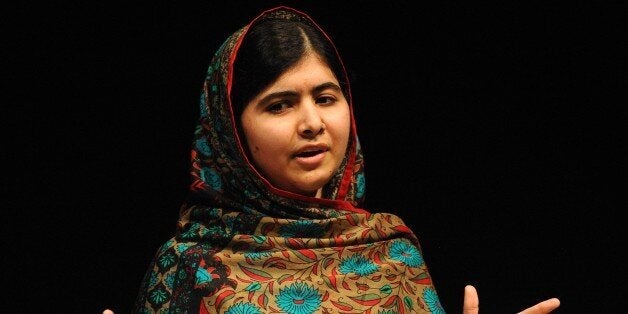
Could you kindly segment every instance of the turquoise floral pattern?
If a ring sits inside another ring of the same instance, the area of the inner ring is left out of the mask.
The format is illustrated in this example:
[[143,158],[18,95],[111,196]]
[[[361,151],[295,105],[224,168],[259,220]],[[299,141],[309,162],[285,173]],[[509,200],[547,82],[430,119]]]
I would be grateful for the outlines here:
[[281,309],[287,313],[300,314],[307,314],[314,313],[319,307],[321,303],[321,296],[315,288],[303,282],[295,282],[283,289],[282,288],[277,296],[277,303],[280,309]]
[[363,173],[359,173],[357,176],[357,181],[356,198],[363,198],[365,193],[366,185],[365,177]]
[[249,303],[239,302],[229,307],[225,313],[226,314],[262,314],[261,310],[256,306],[253,304]]
[[203,168],[200,170],[200,174],[204,181],[208,183],[211,187],[212,189],[217,190],[221,190],[222,188],[222,183],[220,179],[220,176],[214,169],[210,168]]
[[196,147],[197,151],[205,156],[210,156],[212,155],[212,151],[210,146],[206,138],[200,138],[196,140]]
[[371,274],[378,270],[378,266],[376,265],[365,257],[359,254],[355,254],[345,259],[342,259],[339,266],[339,270],[341,274],[345,274],[354,273],[361,276],[366,276]]
[[431,313],[444,314],[446,313],[439,300],[435,290],[432,288],[426,288],[423,293],[423,297],[427,306],[429,309]]
[[423,264],[423,259],[417,247],[406,240],[395,240],[390,246],[390,255],[392,259],[397,260],[411,267],[416,267]]
[[264,259],[271,256],[272,254],[272,252],[266,251],[262,251],[260,252],[248,252],[243,255],[248,258],[255,259],[259,260]]
[[315,223],[309,220],[298,220],[283,226],[282,227],[279,232],[281,236],[287,237],[302,238],[316,238],[321,236],[324,232],[323,226]]

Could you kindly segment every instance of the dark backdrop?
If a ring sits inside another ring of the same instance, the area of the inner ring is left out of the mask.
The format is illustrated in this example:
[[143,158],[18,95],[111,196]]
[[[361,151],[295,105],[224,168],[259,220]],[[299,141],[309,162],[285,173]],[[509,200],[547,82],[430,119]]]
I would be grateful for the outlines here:
[[18,146],[5,152],[7,172],[20,175],[7,181],[9,219],[3,219],[4,242],[11,244],[3,259],[14,262],[2,268],[11,284],[7,306],[19,306],[22,312],[100,313],[106,306],[121,314],[129,311],[148,263],[158,247],[173,234],[178,210],[187,188],[189,151],[202,79],[212,54],[227,36],[264,9],[283,2],[308,12],[335,40],[350,72],[359,133],[366,157],[367,209],[393,212],[401,216],[417,234],[443,305],[451,313],[460,313],[464,284],[474,284],[478,289],[483,313],[513,313],[546,298],[558,296],[563,304],[558,313],[613,312],[621,308],[618,290],[625,280],[619,256],[626,237],[618,217],[620,189],[618,167],[625,162],[618,157],[621,101],[609,96],[624,85],[615,37],[622,27],[617,8],[594,3],[564,5],[526,2],[518,3],[471,4],[443,1],[425,3],[410,1],[237,1],[218,5],[207,2],[168,1],[143,4],[79,1],[60,5],[23,5],[8,20],[12,32],[5,40],[12,52],[5,79],[16,84],[3,107],[18,114],[5,119],[10,141]]

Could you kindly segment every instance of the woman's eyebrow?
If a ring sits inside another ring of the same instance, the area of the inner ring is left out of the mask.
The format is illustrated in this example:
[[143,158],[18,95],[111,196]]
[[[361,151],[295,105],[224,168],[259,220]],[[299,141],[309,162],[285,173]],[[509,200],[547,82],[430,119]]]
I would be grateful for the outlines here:
[[273,98],[293,97],[299,96],[297,95],[299,94],[295,91],[286,90],[288,91],[284,91],[274,92],[269,94],[260,99],[259,103],[263,103]]
[[341,91],[341,89],[339,85],[332,82],[327,82],[322,84],[321,84],[313,88],[312,91],[315,93],[317,93],[327,89],[332,89],[339,92]]
[[[271,99],[275,98],[290,97],[298,97],[298,92],[290,90],[280,91],[271,93],[267,95],[260,99],[259,103],[264,103]],[[318,93],[327,89],[332,89],[339,92],[342,90],[339,85],[335,83],[331,82],[326,82],[312,88],[312,93]]]

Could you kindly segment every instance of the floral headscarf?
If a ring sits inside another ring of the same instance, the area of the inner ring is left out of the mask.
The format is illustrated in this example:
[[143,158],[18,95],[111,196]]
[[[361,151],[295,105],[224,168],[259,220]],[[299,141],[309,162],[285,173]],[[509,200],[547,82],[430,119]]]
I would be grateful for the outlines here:
[[340,78],[346,86],[351,114],[351,136],[344,160],[332,179],[323,189],[323,198],[306,197],[276,188],[257,171],[248,159],[238,131],[230,101],[233,64],[239,47],[248,30],[263,19],[297,20],[311,25],[324,34],[323,30],[306,14],[287,7],[278,7],[263,12],[250,23],[232,34],[216,52],[208,69],[200,99],[201,114],[193,142],[190,193],[181,207],[177,233],[158,250],[142,282],[134,309],[135,313],[401,313],[409,312],[444,313],[424,261],[417,238],[398,216],[385,213],[370,213],[359,207],[364,197],[365,187],[363,160],[355,125],[347,75]]

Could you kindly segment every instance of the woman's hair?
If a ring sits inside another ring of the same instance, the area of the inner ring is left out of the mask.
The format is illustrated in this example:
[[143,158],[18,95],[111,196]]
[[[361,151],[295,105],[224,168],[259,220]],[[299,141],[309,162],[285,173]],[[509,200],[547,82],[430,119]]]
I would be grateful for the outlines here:
[[328,38],[316,27],[303,22],[272,19],[267,19],[253,25],[246,34],[236,56],[233,67],[233,77],[231,93],[232,106],[237,123],[241,114],[248,102],[273,82],[284,72],[293,66],[305,55],[312,52],[316,53],[330,68],[340,83],[344,96],[349,99],[345,84],[344,70],[334,47]]

